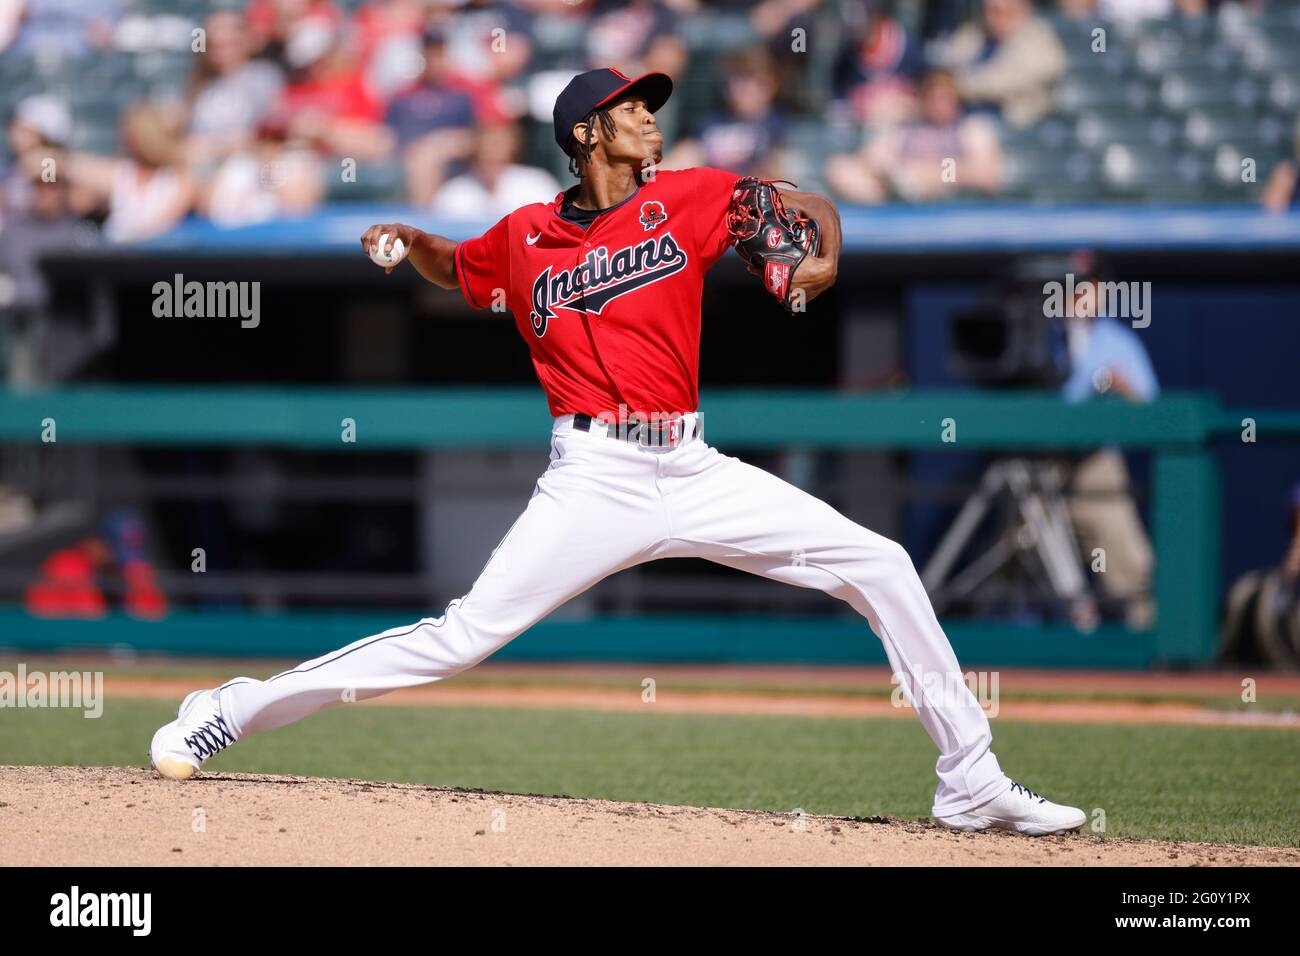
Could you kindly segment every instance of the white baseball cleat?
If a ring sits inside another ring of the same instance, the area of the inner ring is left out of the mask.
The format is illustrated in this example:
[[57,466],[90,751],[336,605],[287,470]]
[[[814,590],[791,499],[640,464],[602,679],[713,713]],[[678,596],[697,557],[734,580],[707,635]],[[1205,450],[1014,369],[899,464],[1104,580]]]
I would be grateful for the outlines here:
[[153,769],[163,778],[178,780],[188,779],[196,773],[207,759],[236,741],[234,733],[221,715],[217,688],[190,692],[179,707],[177,719],[159,728],[152,739],[150,756]]
[[1010,830],[1028,836],[1052,835],[1080,830],[1086,821],[1086,815],[1081,809],[1056,804],[1011,780],[1009,789],[989,802],[968,812],[933,819],[942,826],[968,832],[994,828]]

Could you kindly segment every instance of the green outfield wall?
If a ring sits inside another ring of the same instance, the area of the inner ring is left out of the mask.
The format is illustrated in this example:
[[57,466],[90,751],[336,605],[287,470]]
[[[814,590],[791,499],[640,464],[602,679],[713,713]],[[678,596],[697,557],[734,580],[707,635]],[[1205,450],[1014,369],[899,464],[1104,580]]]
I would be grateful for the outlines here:
[[[963,662],[1031,666],[1199,666],[1213,661],[1217,644],[1221,502],[1218,468],[1210,443],[1217,436],[1239,432],[1244,418],[1254,418],[1261,440],[1300,437],[1300,414],[1263,409],[1225,410],[1211,395],[1173,392],[1140,409],[1117,400],[1069,406],[1050,394],[969,392],[844,395],[818,391],[728,390],[703,393],[701,401],[708,441],[721,447],[1013,452],[1078,451],[1109,444],[1151,453],[1151,523],[1157,558],[1158,623],[1151,633],[1107,628],[1084,634],[1068,628],[949,621],[946,627]],[[27,393],[0,393],[0,443],[40,443],[53,421],[57,443],[264,446],[348,452],[546,446],[550,419],[542,394],[532,389],[357,390],[333,389],[86,387]],[[681,616],[662,617],[548,619],[500,653],[504,658],[859,663],[885,663],[881,647],[858,617]],[[177,611],[161,622],[139,621],[117,614],[97,622],[40,620],[13,609],[0,609],[0,647],[30,652],[89,647],[121,651],[307,657],[411,619],[399,615]],[[354,420],[356,443],[341,442],[341,421]]]

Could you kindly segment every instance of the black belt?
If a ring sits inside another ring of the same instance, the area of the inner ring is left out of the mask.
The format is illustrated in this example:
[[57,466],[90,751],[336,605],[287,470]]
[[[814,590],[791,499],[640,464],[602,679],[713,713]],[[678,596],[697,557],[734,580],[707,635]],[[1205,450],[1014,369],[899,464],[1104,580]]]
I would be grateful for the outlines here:
[[[639,420],[608,422],[605,435],[652,448],[674,447],[686,440],[699,437],[701,430],[701,416],[696,412],[689,437],[684,434],[684,417],[652,421]],[[594,418],[578,412],[573,418],[573,429],[590,432]]]

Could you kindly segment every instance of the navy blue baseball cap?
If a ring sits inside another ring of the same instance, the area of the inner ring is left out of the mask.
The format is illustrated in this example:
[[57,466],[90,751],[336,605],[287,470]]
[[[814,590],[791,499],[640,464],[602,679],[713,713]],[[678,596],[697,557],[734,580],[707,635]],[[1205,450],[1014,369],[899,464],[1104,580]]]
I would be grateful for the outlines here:
[[674,85],[667,74],[653,72],[633,79],[612,68],[602,68],[579,74],[573,78],[557,98],[553,112],[556,142],[567,153],[573,126],[586,118],[592,111],[625,95],[637,95],[644,98],[651,113],[656,112],[668,101]]

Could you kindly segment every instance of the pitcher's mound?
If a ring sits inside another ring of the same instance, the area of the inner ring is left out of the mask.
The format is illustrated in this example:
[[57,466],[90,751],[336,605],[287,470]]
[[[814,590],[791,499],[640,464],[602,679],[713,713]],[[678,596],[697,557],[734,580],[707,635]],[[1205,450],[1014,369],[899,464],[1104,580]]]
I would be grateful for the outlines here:
[[1300,850],[1206,844],[1182,844],[1075,836],[1031,839],[1003,833],[959,834],[926,823],[882,818],[860,819],[672,806],[444,789],[425,786],[252,774],[212,773],[181,783],[161,780],[144,768],[0,767],[0,831],[25,836],[7,843],[6,863],[17,865],[387,865],[1053,865],[1300,865]]

